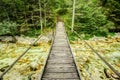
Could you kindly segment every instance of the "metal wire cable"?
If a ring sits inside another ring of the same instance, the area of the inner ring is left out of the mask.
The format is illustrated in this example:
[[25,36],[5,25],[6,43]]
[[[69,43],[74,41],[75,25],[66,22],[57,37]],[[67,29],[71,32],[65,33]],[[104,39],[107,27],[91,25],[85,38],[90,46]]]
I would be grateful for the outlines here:
[[35,45],[36,42],[40,39],[42,35],[41,35],[28,47],[16,60],[3,72],[0,76],[0,80],[3,80],[3,76],[16,64],[26,53],[30,50],[33,45]]
[[76,31],[73,32],[78,36],[78,38],[82,39],[85,43],[86,44],[87,44],[92,51],[105,63],[116,75],[120,78],[120,73],[113,67],[101,56],[98,52],[94,49],[84,40],[80,37]]

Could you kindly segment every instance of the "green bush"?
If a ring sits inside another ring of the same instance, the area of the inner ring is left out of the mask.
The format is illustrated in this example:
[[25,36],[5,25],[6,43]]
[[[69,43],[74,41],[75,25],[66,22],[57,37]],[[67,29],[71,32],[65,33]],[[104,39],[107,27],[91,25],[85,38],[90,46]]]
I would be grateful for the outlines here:
[[4,21],[0,23],[0,35],[4,35],[8,34],[11,35],[12,34],[13,35],[17,33],[18,33],[18,32],[17,28],[18,24],[14,22]]
[[88,1],[82,4],[81,5],[76,11],[78,11],[75,13],[80,13],[80,17],[79,15],[75,17],[75,25],[74,30],[78,32],[80,34],[86,34],[86,37],[84,38],[88,38],[94,36],[94,35],[99,36],[107,36],[109,31],[109,29],[113,28],[114,27],[114,23],[108,20],[106,16],[103,12],[103,8],[98,5],[96,4],[98,3],[93,3],[92,1]]
[[70,33],[69,35],[69,39],[70,41],[74,41],[75,40],[75,36],[77,36],[73,33]]
[[64,15],[68,13],[68,10],[64,8],[63,9],[59,9],[57,12],[58,15]]
[[93,37],[93,35],[87,34],[85,34],[85,37],[83,39],[87,40],[92,37]]

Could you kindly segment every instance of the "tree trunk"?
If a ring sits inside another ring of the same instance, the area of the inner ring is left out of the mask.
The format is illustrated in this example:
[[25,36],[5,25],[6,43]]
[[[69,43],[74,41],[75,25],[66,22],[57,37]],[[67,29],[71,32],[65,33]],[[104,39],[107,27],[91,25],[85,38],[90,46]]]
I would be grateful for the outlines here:
[[[46,28],[46,4],[45,2],[44,4],[44,25]],[[46,1],[44,0],[44,2]]]
[[44,11],[44,22],[45,20],[44,25],[46,28],[46,11]]
[[73,33],[74,28],[74,24],[75,16],[75,0],[73,0],[73,6],[72,19],[72,26],[71,30]]
[[39,12],[40,18],[39,17],[40,21],[41,29],[41,34],[43,29],[42,19],[42,15],[41,10],[42,12],[41,7],[41,5],[40,0],[39,0],[39,4],[40,14]]

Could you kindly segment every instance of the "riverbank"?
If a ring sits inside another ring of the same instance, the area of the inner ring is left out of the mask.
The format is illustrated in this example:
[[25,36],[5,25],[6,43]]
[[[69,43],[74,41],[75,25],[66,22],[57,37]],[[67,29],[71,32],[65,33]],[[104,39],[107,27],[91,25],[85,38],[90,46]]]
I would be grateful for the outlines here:
[[[105,64],[91,49],[85,44],[83,40],[79,40],[71,42],[72,49],[75,56],[76,62],[77,60],[77,65],[81,73],[82,80],[92,80],[90,79],[99,80],[116,80],[116,78],[118,78],[113,72],[112,70],[108,68]],[[103,37],[94,37],[88,40],[86,40],[90,46],[91,45],[108,63],[110,63],[119,73],[120,71],[120,36],[118,33],[117,35],[110,37],[107,38]]]

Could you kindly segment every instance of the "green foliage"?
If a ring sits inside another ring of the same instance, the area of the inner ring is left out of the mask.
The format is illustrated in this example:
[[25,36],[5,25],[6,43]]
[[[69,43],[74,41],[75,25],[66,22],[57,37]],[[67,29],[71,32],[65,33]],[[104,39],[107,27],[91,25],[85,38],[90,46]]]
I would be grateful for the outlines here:
[[[56,22],[56,17],[58,16],[62,17],[66,25],[67,26],[71,26],[72,16],[72,4],[73,4],[72,0],[34,0],[1,0],[0,5],[0,26],[1,30],[0,35],[7,34],[11,33],[11,30],[15,31],[11,34],[16,34],[17,26],[18,23],[20,25],[19,29],[25,29],[29,28],[25,35],[32,36],[37,36],[37,34],[40,34],[41,22],[42,20],[43,28],[54,27]],[[87,39],[95,35],[98,36],[105,36],[109,35],[110,28],[111,29],[119,29],[120,21],[120,1],[118,0],[76,0],[76,7],[75,13],[76,11],[75,18],[75,23],[74,30],[78,32],[81,36],[81,34],[85,34],[85,39]],[[73,40],[75,39],[74,36],[75,36],[74,34],[69,32],[69,35],[72,37],[69,39]],[[40,16],[40,11],[41,13],[41,19]],[[7,22],[3,22],[6,20],[7,20]],[[5,26],[6,27],[1,27],[1,26]],[[24,28],[21,27],[25,26],[24,27]],[[11,29],[9,28],[10,26],[11,28]],[[39,4],[40,2],[40,6]],[[69,30],[68,28],[67,30]]]
[[[39,0],[41,1],[37,0],[33,1],[34,0],[2,0],[0,3],[0,22],[3,22],[5,20],[13,22],[16,22],[16,24],[19,24],[19,30],[20,32],[22,27],[22,31],[25,31],[26,32],[26,28],[28,33],[26,33],[28,36],[32,36],[36,34],[36,29],[40,30],[41,26],[41,23],[39,22],[42,22],[43,28],[47,27],[51,27],[55,26],[55,19],[57,12],[56,14],[56,9],[60,8],[57,6],[62,2],[58,0],[54,1],[54,0],[53,1],[45,0]],[[41,19],[40,16],[40,11],[41,13]],[[9,32],[4,33],[6,34]],[[60,6],[61,8],[62,4]],[[22,32],[21,32],[22,34],[24,33]],[[33,30],[31,31],[28,30]],[[39,6],[41,5],[41,7]],[[40,2],[40,5],[39,4]],[[27,29],[28,28],[30,29]]]
[[32,37],[36,37],[40,35],[41,34],[41,30],[31,29],[24,34],[27,36]]
[[75,36],[77,36],[73,33],[69,33],[68,37],[69,35],[69,40],[72,41],[76,40],[75,39]]
[[106,9],[104,10],[107,10],[106,14],[109,20],[110,20],[115,23],[115,28],[118,29],[119,28],[120,30],[119,24],[120,26],[120,0],[100,0],[102,4],[102,7]]
[[[109,10],[105,8],[104,9],[102,5],[101,7],[101,1],[97,0],[83,0],[79,1],[76,1],[75,20],[74,30],[78,32],[77,33],[81,36],[82,35],[84,35],[83,39],[88,39],[94,36],[103,36],[107,37],[109,35],[113,36],[114,34],[114,32],[111,33],[110,30],[115,28],[116,23],[115,23],[109,19],[107,15],[105,14],[109,14]],[[65,22],[67,27],[70,26],[71,26],[71,14],[72,14],[69,9],[68,13],[69,15],[68,14],[66,18],[66,22]],[[74,35],[71,35],[70,31],[69,33],[68,32],[70,38],[73,37],[71,40],[74,40]],[[71,30],[67,29],[69,31]]]
[[67,9],[63,8],[64,9],[59,9],[57,12],[58,15],[66,15],[68,11]]
[[4,35],[9,34],[10,36],[10,34],[14,35],[14,34],[18,33],[18,32],[17,28],[18,24],[14,22],[4,21],[1,23],[0,24],[0,35]]
[[86,35],[82,38],[86,40],[87,40],[92,37],[94,36],[90,34],[84,34]]
[[81,16],[76,16],[75,21],[75,29],[78,33],[87,35],[84,37],[87,39],[95,35],[98,36],[107,36],[110,28],[112,28],[114,25],[114,23],[110,21],[109,22],[106,16],[103,12],[103,8],[101,7],[97,4],[98,2],[94,0],[95,1],[83,1],[83,2],[79,8],[77,8],[76,12],[81,14],[79,15]]

